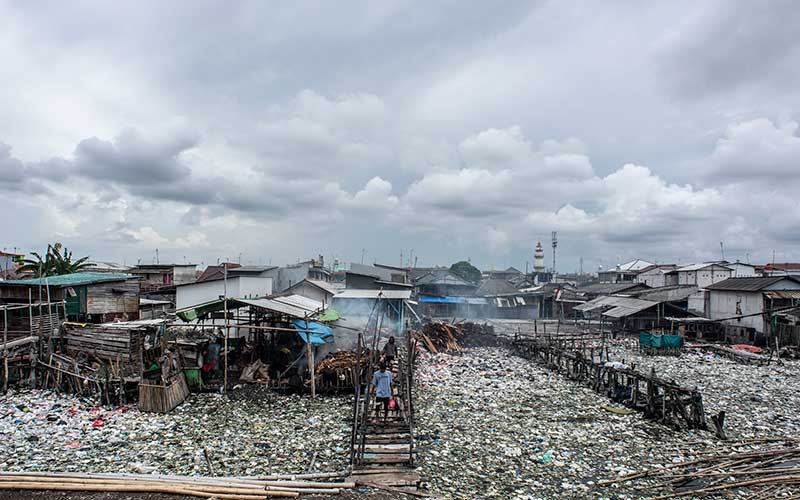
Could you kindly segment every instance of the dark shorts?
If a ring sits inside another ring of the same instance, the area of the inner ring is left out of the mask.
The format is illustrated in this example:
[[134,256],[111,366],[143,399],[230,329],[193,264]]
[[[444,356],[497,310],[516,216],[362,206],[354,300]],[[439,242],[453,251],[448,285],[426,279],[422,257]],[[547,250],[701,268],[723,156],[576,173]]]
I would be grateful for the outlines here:
[[388,366],[389,365],[390,365],[394,359],[396,357],[394,356],[387,356],[389,355],[385,356],[385,360]]
[[389,404],[390,398],[388,397],[376,397],[376,406],[378,406],[382,404],[385,411],[388,411]]

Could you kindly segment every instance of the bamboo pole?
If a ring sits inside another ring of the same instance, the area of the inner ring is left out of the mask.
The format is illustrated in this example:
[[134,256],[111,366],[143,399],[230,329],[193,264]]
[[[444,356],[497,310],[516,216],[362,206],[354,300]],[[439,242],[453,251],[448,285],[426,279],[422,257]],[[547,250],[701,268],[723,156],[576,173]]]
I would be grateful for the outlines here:
[[279,491],[261,491],[256,494],[230,494],[205,491],[182,486],[177,486],[141,483],[129,485],[115,484],[106,485],[100,484],[57,483],[37,482],[0,482],[0,489],[13,490],[67,491],[123,492],[148,493],[163,493],[208,498],[215,497],[224,500],[260,500],[266,497],[276,497],[295,498],[299,496],[299,492]]

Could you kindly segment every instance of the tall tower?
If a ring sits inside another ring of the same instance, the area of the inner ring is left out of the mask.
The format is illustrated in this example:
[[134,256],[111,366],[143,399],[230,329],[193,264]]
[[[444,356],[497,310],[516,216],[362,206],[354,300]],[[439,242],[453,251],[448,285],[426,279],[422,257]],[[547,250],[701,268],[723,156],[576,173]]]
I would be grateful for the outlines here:
[[557,240],[557,232],[553,230],[552,235],[552,241],[553,257],[552,255],[553,261],[552,271],[554,278],[556,275],[556,250],[558,241]]
[[541,242],[537,242],[535,249],[534,256],[534,271],[537,273],[542,273],[545,271],[544,256],[543,248]]

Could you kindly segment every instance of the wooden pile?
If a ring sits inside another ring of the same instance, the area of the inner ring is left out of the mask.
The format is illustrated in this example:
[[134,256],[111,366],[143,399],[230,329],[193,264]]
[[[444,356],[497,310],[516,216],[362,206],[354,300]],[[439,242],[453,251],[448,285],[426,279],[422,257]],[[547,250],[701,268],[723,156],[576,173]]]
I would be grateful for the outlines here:
[[459,326],[441,322],[428,322],[419,330],[413,333],[413,337],[426,347],[429,352],[434,353],[453,351],[463,351],[458,339],[463,335],[463,329]]
[[[795,441],[782,439],[784,446],[773,446],[745,451],[703,454],[698,459],[676,463],[600,482],[600,486],[631,481],[650,481],[653,487],[648,489],[667,489],[673,492],[654,497],[650,500],[663,500],[682,497],[728,496],[732,493],[742,495],[749,499],[786,498],[800,498],[800,449]],[[771,441],[763,440],[762,444]]]
[[295,498],[301,495],[337,495],[344,489],[355,489],[355,483],[348,481],[327,482],[345,476],[347,473],[330,473],[270,476],[265,478],[227,477],[203,477],[141,474],[99,474],[77,473],[17,472],[0,472],[0,490],[86,491],[101,492],[160,493],[207,498],[216,498],[228,500],[254,500],[272,497]]
[[[319,388],[327,390],[334,390],[349,389],[355,386],[358,382],[359,374],[364,372],[367,369],[369,361],[369,349],[362,349],[360,357],[356,351],[342,351],[330,353],[319,363],[315,367],[315,375],[318,379],[317,384]],[[360,358],[360,369],[357,369],[357,364]]]

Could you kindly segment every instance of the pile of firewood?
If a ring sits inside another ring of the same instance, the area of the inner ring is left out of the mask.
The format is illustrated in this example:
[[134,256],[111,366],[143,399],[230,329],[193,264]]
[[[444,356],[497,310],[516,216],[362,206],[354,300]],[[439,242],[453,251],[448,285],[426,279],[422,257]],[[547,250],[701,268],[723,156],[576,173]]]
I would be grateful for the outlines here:
[[[340,351],[328,354],[320,363],[316,364],[315,370],[318,375],[328,372],[335,373],[336,371],[355,367],[357,362],[358,356],[356,352],[350,351]],[[368,362],[368,351],[364,350],[361,355],[361,365],[366,366]]]
[[461,351],[462,349],[458,339],[463,335],[463,329],[459,326],[454,325],[442,322],[430,322],[425,324],[422,328],[414,333],[414,337],[430,352],[435,353],[451,351]]
[[[795,440],[781,439],[781,445],[771,445],[770,440],[754,440],[728,452],[722,453],[699,454],[700,458],[656,468],[598,483],[604,485],[629,481],[654,481],[653,489],[673,490],[659,496],[653,496],[651,500],[663,500],[682,497],[702,497],[735,493],[747,495],[749,499],[777,498],[783,496],[787,498],[800,498],[800,448]],[[768,445],[762,448],[748,449],[747,447]]]

